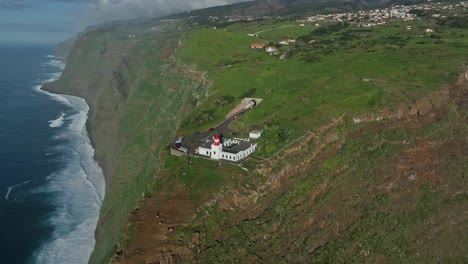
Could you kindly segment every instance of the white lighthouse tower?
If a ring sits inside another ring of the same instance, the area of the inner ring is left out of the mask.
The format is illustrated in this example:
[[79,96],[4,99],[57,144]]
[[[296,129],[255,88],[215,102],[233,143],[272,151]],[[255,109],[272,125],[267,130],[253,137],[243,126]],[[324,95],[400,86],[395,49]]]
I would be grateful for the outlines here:
[[216,133],[213,137],[214,142],[211,146],[211,158],[214,159],[218,160],[221,158],[222,148],[222,144],[220,144],[220,138]]

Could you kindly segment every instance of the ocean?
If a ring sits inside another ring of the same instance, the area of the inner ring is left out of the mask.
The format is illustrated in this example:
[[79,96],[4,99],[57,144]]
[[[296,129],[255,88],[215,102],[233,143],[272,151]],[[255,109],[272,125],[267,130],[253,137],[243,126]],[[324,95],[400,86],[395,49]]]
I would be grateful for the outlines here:
[[0,44],[0,235],[0,263],[87,263],[95,244],[94,235],[100,208],[105,192],[105,185],[102,171],[94,159],[94,151],[86,131],[86,121],[89,108],[83,99],[76,97],[51,94],[40,89],[43,83],[58,79],[65,64],[51,55],[54,47],[37,45],[14,45]]

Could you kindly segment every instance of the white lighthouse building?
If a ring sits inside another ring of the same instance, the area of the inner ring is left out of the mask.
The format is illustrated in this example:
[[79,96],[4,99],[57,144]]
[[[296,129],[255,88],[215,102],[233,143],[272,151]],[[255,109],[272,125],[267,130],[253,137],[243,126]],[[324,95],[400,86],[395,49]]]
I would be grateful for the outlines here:
[[219,135],[215,134],[213,137],[213,140],[208,140],[201,146],[196,150],[196,154],[216,160],[224,160],[232,162],[237,162],[242,160],[246,158],[256,150],[258,144],[253,144],[249,141],[234,139],[223,139],[222,144]]
[[211,153],[210,157],[213,159],[219,160],[221,156],[222,150],[222,144],[220,144],[220,138],[216,133],[213,138],[213,144],[211,144]]

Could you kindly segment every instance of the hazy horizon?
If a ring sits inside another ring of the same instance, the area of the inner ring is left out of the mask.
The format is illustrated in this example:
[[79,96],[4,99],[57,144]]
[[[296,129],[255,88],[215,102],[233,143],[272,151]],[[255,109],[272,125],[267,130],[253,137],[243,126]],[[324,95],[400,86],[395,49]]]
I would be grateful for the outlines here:
[[171,14],[209,7],[242,2],[247,0],[199,0],[195,1],[175,0],[0,0],[0,43],[27,43],[50,44],[58,43],[75,35],[86,27],[91,25],[95,25],[114,20],[123,20],[141,18],[158,17]]

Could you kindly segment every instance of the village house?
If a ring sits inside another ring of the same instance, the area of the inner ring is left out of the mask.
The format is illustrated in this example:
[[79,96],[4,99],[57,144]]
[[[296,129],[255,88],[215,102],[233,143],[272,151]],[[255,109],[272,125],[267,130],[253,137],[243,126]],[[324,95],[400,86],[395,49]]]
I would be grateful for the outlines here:
[[250,46],[252,49],[263,49],[265,46],[265,44],[263,43],[251,43]]
[[277,53],[278,51],[276,48],[272,46],[268,46],[266,49],[266,53],[267,52],[271,54]]
[[291,43],[295,43],[297,41],[294,39],[289,38],[284,40],[283,40],[278,43],[282,45],[287,45]]

